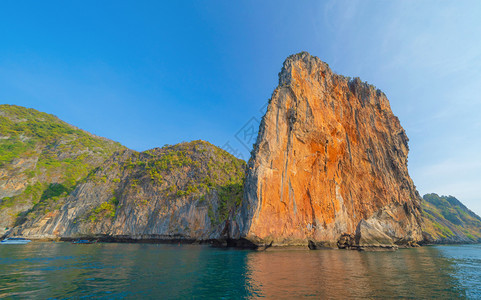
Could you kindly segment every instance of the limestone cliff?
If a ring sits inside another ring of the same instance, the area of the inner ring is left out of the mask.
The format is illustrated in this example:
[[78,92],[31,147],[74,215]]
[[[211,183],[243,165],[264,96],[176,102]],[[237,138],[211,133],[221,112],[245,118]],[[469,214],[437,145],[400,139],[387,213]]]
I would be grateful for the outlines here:
[[115,142],[95,136],[70,125],[51,115],[16,106],[0,105],[0,236],[8,229],[9,234],[35,238],[70,239],[84,237],[112,239],[165,240],[184,240],[193,241],[220,240],[243,246],[294,245],[308,246],[312,249],[327,247],[358,249],[374,247],[394,248],[422,241],[430,243],[468,243],[481,241],[481,219],[454,198],[429,194],[422,201],[407,171],[408,139],[384,94],[369,84],[335,74],[319,59],[304,52],[287,58],[279,75],[279,85],[274,92],[260,126],[258,138],[248,164],[207,142],[197,141],[139,152],[129,150]]
[[9,105],[0,105],[0,237],[5,233],[7,229],[21,223],[25,214],[40,202],[55,201],[58,197],[66,195],[74,189],[78,181],[86,176],[90,172],[116,151],[125,148],[118,143],[86,132],[64,122],[52,115],[19,106]]
[[79,184],[68,196],[52,201],[37,204],[26,216],[27,220],[12,233],[30,238],[45,239],[89,237],[93,238],[141,240],[182,240],[197,241],[229,238],[231,227],[230,221],[242,199],[243,182],[245,174],[245,162],[204,141],[195,141],[150,150],[139,153],[131,150],[125,150],[114,154]]
[[392,112],[385,94],[358,79],[350,79],[333,73],[327,64],[305,52],[287,58],[279,75],[279,85],[274,92],[260,126],[258,138],[248,165],[243,204],[236,220],[240,228],[240,235],[258,244],[287,245],[308,245],[312,248],[327,247],[353,248],[373,247],[392,247],[422,241],[420,199],[407,170],[408,139],[398,119]]

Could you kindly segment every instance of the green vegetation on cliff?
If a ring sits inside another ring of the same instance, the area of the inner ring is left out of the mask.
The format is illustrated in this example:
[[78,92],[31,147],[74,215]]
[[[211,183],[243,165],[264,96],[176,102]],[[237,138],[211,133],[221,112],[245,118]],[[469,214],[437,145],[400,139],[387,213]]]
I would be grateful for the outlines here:
[[[119,162],[107,162],[102,171],[92,176],[98,183],[98,178],[114,178],[111,183],[114,190],[119,190],[119,186],[126,186],[118,193],[124,198],[128,195],[129,200],[139,197],[153,198],[155,196],[149,194],[153,189],[156,197],[161,197],[165,199],[176,199],[187,198],[198,200],[201,206],[205,203],[208,207],[211,223],[217,225],[227,220],[229,214],[234,212],[242,200],[243,188],[245,173],[245,161],[236,158],[227,152],[205,141],[199,140],[191,142],[186,142],[175,145],[167,145],[162,148],[157,148],[139,153],[133,152]],[[218,205],[213,206],[211,202],[205,200],[213,197],[218,199]],[[147,204],[147,199],[136,199],[136,203]],[[114,172],[118,166],[118,173]]]
[[49,206],[72,191],[80,180],[116,151],[124,148],[120,144],[104,138],[98,137],[70,125],[51,115],[36,110],[13,105],[0,105],[0,226],[2,230],[6,227],[11,227],[17,219],[33,208],[37,211],[41,208]]
[[56,201],[40,202],[26,215],[17,233],[35,237],[68,236],[134,235],[198,239],[208,239],[228,236],[231,222],[242,200],[245,171],[245,162],[233,156],[227,152],[207,142],[199,140],[153,149],[139,153],[128,149],[116,152],[95,169],[66,197],[60,196]]
[[428,242],[439,243],[458,243],[481,242],[481,218],[471,211],[453,196],[441,196],[433,193],[424,195],[422,205],[424,216],[424,223],[423,230],[425,237]]
[[[170,145],[141,152],[129,150],[117,143],[88,133],[72,126],[51,115],[22,107],[9,105],[0,105],[0,235],[5,228],[20,224],[18,232],[40,236],[62,235],[54,230],[59,221],[68,234],[111,234],[111,228],[116,228],[119,233],[160,235],[201,239],[225,236],[243,199],[246,164],[220,148],[201,140]],[[481,242],[481,218],[468,209],[454,197],[426,194],[422,203],[424,214],[423,232],[426,241],[436,243],[460,243]],[[79,212],[69,220],[69,207],[73,208]],[[46,224],[46,219],[50,225],[41,228],[38,224]]]

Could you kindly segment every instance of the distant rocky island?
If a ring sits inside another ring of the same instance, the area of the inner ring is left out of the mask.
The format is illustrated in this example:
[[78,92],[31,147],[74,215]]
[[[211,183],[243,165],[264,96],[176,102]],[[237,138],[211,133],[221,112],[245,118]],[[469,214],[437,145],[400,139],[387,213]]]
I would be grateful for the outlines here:
[[19,236],[44,240],[96,239],[108,241],[211,242],[219,245],[258,248],[274,246],[299,246],[313,249],[332,248],[351,249],[396,248],[438,243],[481,243],[481,218],[472,212],[454,197],[429,194],[421,198],[409,176],[407,166],[408,138],[398,119],[392,112],[386,94],[357,78],[352,79],[333,73],[327,64],[305,52],[287,57],[279,74],[279,84],[273,93],[259,129],[259,135],[248,163],[205,141],[186,142],[140,152],[134,151],[108,139],[96,136],[70,125],[51,115],[31,109],[12,105],[0,105],[0,235]]

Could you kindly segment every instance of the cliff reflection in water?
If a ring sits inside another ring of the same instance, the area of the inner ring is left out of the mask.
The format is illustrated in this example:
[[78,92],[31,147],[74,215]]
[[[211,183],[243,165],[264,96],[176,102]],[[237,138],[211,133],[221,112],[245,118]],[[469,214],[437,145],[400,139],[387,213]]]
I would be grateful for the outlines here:
[[313,298],[318,299],[379,298],[383,299],[401,296],[415,298],[481,298],[481,247],[476,245],[427,247],[401,250],[394,252],[365,252],[334,250],[311,251],[307,250],[271,250],[260,252],[212,248],[207,246],[181,245],[110,244],[75,245],[68,243],[32,243],[25,245],[0,245],[0,298],[97,298],[142,299],[146,298],[165,299],[239,299],[263,296],[270,298]]
[[247,263],[249,272],[248,282],[259,295],[276,298],[283,297],[318,297],[330,299],[335,298],[377,298],[396,297],[400,296],[418,298],[455,298],[464,297],[465,293],[460,287],[459,283],[452,275],[455,271],[450,260],[442,256],[439,250],[433,247],[425,247],[414,249],[405,249],[394,252],[363,252],[334,250],[314,251],[275,251],[249,254]]

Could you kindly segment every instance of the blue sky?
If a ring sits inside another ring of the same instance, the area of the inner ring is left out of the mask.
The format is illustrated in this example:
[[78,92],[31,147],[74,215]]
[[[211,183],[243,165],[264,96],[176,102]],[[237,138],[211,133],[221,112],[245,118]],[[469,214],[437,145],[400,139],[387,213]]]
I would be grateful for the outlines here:
[[1,1],[0,9],[0,103],[16,104],[51,113],[70,123],[93,133],[113,139],[133,149],[140,150],[197,139],[207,140],[219,146],[228,145],[246,159],[249,152],[236,137],[245,142],[245,137],[235,134],[245,125],[252,126],[261,115],[260,111],[277,85],[277,75],[285,58],[290,54],[307,51],[327,62],[335,72],[348,76],[357,76],[383,90],[390,100],[393,111],[400,119],[410,138],[409,170],[419,191],[455,195],[477,213],[481,212],[481,1],[339,1],[164,1]]

